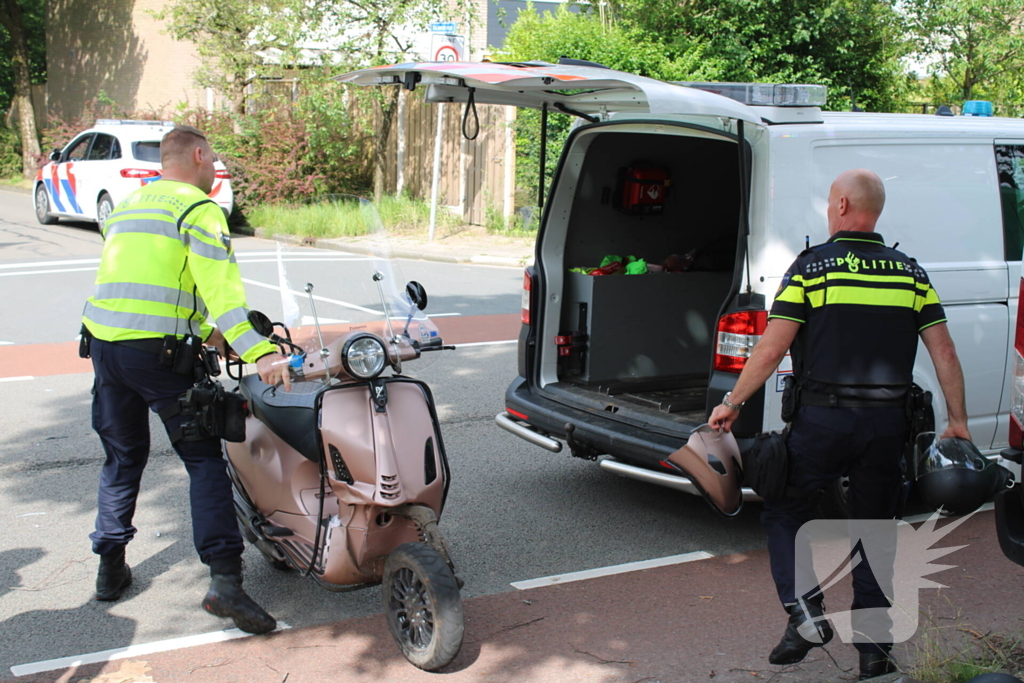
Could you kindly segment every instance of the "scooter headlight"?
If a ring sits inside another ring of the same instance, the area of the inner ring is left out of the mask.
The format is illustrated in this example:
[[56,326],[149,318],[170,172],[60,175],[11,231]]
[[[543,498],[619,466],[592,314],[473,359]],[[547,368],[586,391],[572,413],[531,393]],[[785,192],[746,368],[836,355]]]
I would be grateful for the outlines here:
[[366,335],[354,338],[345,345],[342,352],[342,360],[345,370],[352,376],[358,379],[373,379],[381,373],[386,363],[386,352],[383,342],[375,336]]

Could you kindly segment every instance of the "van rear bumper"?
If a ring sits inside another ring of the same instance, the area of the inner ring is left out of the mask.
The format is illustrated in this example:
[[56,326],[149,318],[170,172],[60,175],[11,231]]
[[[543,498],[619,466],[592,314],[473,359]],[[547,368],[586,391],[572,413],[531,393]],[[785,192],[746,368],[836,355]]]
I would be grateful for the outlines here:
[[505,401],[508,412],[497,416],[496,421],[502,428],[550,451],[557,452],[552,444],[535,439],[533,434],[548,441],[557,439],[593,450],[590,454],[575,453],[584,457],[607,454],[616,458],[659,469],[662,460],[685,444],[686,436],[675,438],[653,432],[616,420],[609,419],[605,414],[572,407],[540,395],[530,389],[523,377],[517,377],[508,388]]

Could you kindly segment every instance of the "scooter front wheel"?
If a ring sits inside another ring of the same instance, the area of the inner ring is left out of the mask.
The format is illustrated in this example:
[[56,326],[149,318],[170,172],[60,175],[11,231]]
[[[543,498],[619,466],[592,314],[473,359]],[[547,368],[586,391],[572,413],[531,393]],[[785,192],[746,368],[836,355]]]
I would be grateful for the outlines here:
[[460,592],[454,575],[442,555],[426,544],[414,542],[400,545],[386,560],[382,581],[383,605],[389,628],[403,654],[411,664],[428,671],[437,671],[450,663],[460,651],[464,634],[464,616]]

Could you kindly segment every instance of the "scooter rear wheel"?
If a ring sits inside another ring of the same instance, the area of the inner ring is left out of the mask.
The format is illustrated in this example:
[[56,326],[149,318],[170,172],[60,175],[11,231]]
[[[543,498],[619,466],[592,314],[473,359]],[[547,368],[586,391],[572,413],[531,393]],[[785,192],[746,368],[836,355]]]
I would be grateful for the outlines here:
[[464,618],[461,597],[455,577],[440,553],[424,543],[413,542],[400,545],[386,560],[382,581],[383,605],[389,628],[403,654],[410,663],[424,670],[436,671],[451,663],[460,651],[464,634]]

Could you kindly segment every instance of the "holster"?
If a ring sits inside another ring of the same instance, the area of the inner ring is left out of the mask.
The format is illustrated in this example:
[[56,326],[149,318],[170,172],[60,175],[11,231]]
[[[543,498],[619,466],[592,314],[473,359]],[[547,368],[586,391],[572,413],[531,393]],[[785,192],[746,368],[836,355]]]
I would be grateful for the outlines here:
[[223,385],[219,382],[209,380],[200,385],[188,390],[176,401],[159,411],[159,415],[165,423],[174,416],[182,415],[184,419],[177,428],[167,430],[172,444],[182,441],[198,441],[213,438],[217,438],[233,442],[245,442],[245,421],[248,414],[248,408],[245,399],[239,394],[225,391]]
[[787,423],[791,422],[799,406],[799,395],[800,391],[795,376],[791,374],[786,376],[782,379],[783,385],[783,390],[781,400],[781,419]]
[[84,323],[82,323],[80,332],[79,357],[85,359],[91,358],[91,344],[93,337]]
[[787,498],[806,498],[813,494],[801,491],[789,485],[789,453],[786,443],[789,431],[788,425],[782,432],[767,432],[759,434],[755,437],[753,445],[741,454],[743,470],[743,485],[753,489],[755,493],[767,502],[772,502]]

